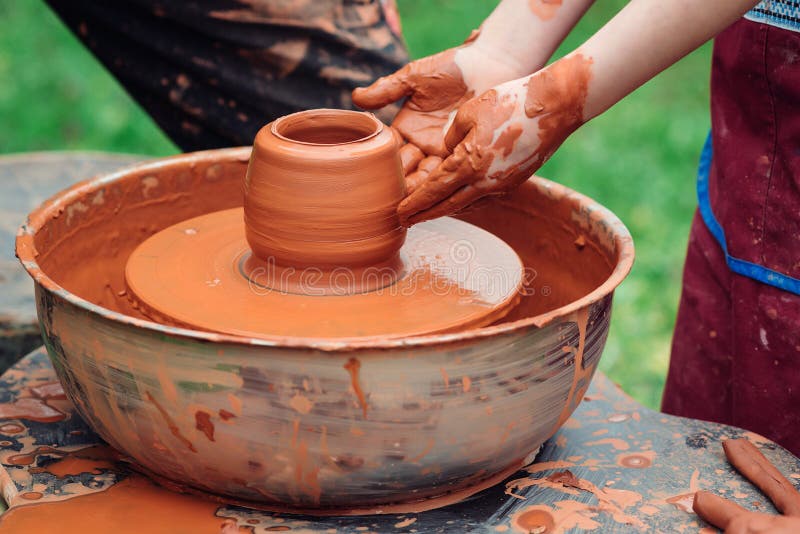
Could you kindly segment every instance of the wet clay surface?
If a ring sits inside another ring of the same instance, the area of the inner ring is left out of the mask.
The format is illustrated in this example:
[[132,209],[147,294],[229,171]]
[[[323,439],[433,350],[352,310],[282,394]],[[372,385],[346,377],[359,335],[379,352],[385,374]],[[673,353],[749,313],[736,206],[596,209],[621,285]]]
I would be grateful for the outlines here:
[[305,111],[283,117],[266,126],[258,133],[244,183],[244,218],[247,240],[255,256],[283,267],[331,269],[377,265],[395,256],[405,240],[405,230],[400,226],[396,207],[406,193],[398,150],[400,137],[370,114],[350,111],[321,109]]
[[[307,269],[292,287],[284,287],[284,279],[270,271],[275,264],[257,263],[247,268],[252,256],[244,237],[242,210],[233,209],[185,221],[152,237],[135,250],[127,263],[126,272],[128,296],[140,311],[157,322],[206,330],[256,337],[267,335],[347,338],[367,336],[403,337],[427,333],[444,332],[490,324],[506,315],[518,301],[523,282],[523,265],[512,249],[489,233],[454,218],[433,221],[411,229],[402,253],[403,268],[398,280],[379,267],[358,271],[341,268],[328,284],[316,285],[319,269]],[[360,293],[361,281],[372,279],[379,283],[375,290]]]
[[324,109],[306,111],[283,117],[264,127],[257,135],[244,183],[244,210],[226,210],[190,219],[150,237],[133,252],[126,265],[127,288],[134,307],[156,321],[172,325],[253,337],[264,335],[343,338],[370,336],[405,337],[489,325],[504,316],[518,301],[522,286],[522,264],[513,250],[495,236],[461,221],[446,219],[413,230],[405,246],[406,230],[400,226],[396,208],[405,192],[399,154],[399,136],[369,113]]
[[[141,313],[131,306],[126,290],[124,268],[130,254],[146,238],[169,226],[209,212],[243,206],[241,185],[251,153],[244,148],[225,151],[202,153],[182,158],[185,163],[171,164],[169,159],[157,169],[146,167],[131,173],[129,178],[102,187],[80,190],[51,206],[57,215],[42,220],[42,229],[33,237],[24,237],[19,245],[25,250],[34,251],[42,271],[67,290],[97,305],[135,317],[142,317]],[[526,287],[520,303],[505,321],[542,315],[542,323],[553,318],[546,313],[577,299],[602,285],[612,271],[614,259],[608,256],[594,238],[581,232],[581,220],[585,217],[587,225],[595,215],[590,212],[578,216],[569,202],[554,202],[531,187],[521,187],[512,198],[497,200],[458,217],[493,233],[510,245],[523,261],[526,269]],[[582,239],[586,243],[579,247],[573,243]]]
[[[171,492],[130,471],[86,426],[76,413],[64,406],[64,419],[50,423],[5,419],[1,422],[0,462],[3,470],[2,487],[12,509],[0,517],[0,533],[38,532],[59,524],[64,532],[162,532],[257,533],[281,531],[301,533],[318,532],[523,532],[701,532],[707,525],[688,509],[675,505],[675,497],[701,489],[727,497],[750,510],[773,512],[768,500],[735,471],[718,452],[721,439],[744,436],[756,444],[793,485],[800,479],[800,461],[765,439],[728,427],[667,416],[641,408],[602,375],[596,377],[582,404],[555,437],[548,441],[532,464],[493,487],[460,503],[426,512],[401,511],[361,517],[310,517],[251,510]],[[0,400],[12,403],[39,385],[55,391],[53,370],[43,352],[36,352],[0,378]]]

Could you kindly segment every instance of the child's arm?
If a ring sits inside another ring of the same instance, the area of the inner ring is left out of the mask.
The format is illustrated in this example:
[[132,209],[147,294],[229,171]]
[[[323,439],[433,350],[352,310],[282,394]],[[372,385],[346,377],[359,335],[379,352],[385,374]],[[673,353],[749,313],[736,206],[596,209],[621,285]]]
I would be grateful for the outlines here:
[[[595,0],[503,0],[483,23],[473,45],[493,55],[490,61],[512,61],[523,74],[531,74],[544,66],[569,32]],[[473,69],[471,73],[481,77],[480,70]],[[501,82],[496,82],[484,87],[485,90]]]
[[[417,184],[424,182],[430,170],[436,168],[449,153],[443,143],[444,129],[451,112],[464,102],[496,85],[536,71],[544,66],[564,37],[594,0],[568,0],[562,5],[562,0],[503,0],[494,11],[463,45],[413,62],[391,75],[381,78],[369,87],[356,89],[353,93],[353,101],[362,108],[371,109],[382,107],[404,97],[408,99],[392,124],[408,143],[400,151],[410,191]],[[432,11],[430,17],[437,17],[436,13]]]
[[634,0],[576,51],[593,59],[593,78],[585,109],[585,119],[589,120],[607,109],[648,80],[690,52],[740,18],[750,9],[757,4],[758,0]]
[[543,164],[569,135],[585,122],[603,112],[640,85],[728,26],[756,4],[758,0],[632,0],[621,12],[576,51],[531,76],[504,83],[461,105],[445,136],[446,146],[452,153],[418,185],[398,208],[401,219],[408,224],[455,212],[486,195],[505,192],[521,183]]

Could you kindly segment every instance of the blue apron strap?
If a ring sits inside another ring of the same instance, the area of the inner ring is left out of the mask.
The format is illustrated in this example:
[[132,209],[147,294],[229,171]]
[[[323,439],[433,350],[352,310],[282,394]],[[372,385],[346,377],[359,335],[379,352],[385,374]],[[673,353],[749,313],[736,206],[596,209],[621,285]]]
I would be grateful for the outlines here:
[[727,265],[731,271],[738,274],[795,294],[800,295],[800,280],[756,264],[731,256],[728,251],[724,230],[713,213],[709,197],[708,182],[713,154],[712,137],[710,131],[701,154],[698,170],[697,190],[699,209],[702,218],[707,228],[717,241],[725,255]]

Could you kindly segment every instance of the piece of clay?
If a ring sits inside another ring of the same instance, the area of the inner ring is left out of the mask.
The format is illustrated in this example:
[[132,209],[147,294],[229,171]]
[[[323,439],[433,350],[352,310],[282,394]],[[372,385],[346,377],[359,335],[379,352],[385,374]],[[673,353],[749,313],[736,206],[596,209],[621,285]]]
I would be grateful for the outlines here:
[[787,515],[800,516],[800,494],[789,480],[780,473],[749,440],[745,439],[725,440],[722,445],[728,460],[739,472],[759,488],[775,505],[780,512]]
[[774,516],[750,511],[729,500],[704,491],[696,492],[692,509],[703,519],[709,523],[728,532],[796,532],[800,525],[800,520],[796,516],[800,515],[800,493],[748,439],[734,439],[723,441],[722,445],[729,463],[768,496],[775,506],[784,516]]
[[718,496],[712,493],[704,491],[699,491],[695,493],[692,508],[703,520],[724,530],[737,515],[748,512],[748,510],[729,500]]
[[[373,336],[405,337],[487,325],[505,316],[519,301],[523,266],[517,254],[501,240],[460,220],[444,219],[414,230],[405,247],[407,230],[400,226],[396,208],[405,193],[400,154],[401,138],[369,113],[326,109],[301,112],[278,119],[257,134],[244,185],[244,208],[211,213],[179,223],[148,238],[131,255],[126,266],[127,294],[133,306],[155,321],[173,325],[255,337],[280,336],[351,338]],[[418,159],[412,149],[404,148],[404,153]]]

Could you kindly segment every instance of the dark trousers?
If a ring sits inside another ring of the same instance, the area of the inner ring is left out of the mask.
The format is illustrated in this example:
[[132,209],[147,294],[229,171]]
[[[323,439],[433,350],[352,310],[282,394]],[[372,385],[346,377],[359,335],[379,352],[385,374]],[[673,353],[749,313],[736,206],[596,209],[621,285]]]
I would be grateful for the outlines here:
[[[314,107],[351,108],[350,91],[394,71],[407,62],[407,52],[397,26],[393,3],[376,0],[119,0],[110,3],[89,0],[47,0],[50,6],[179,147],[186,151],[251,144],[259,127],[284,114]],[[391,120],[392,109],[384,111],[383,120]]]

